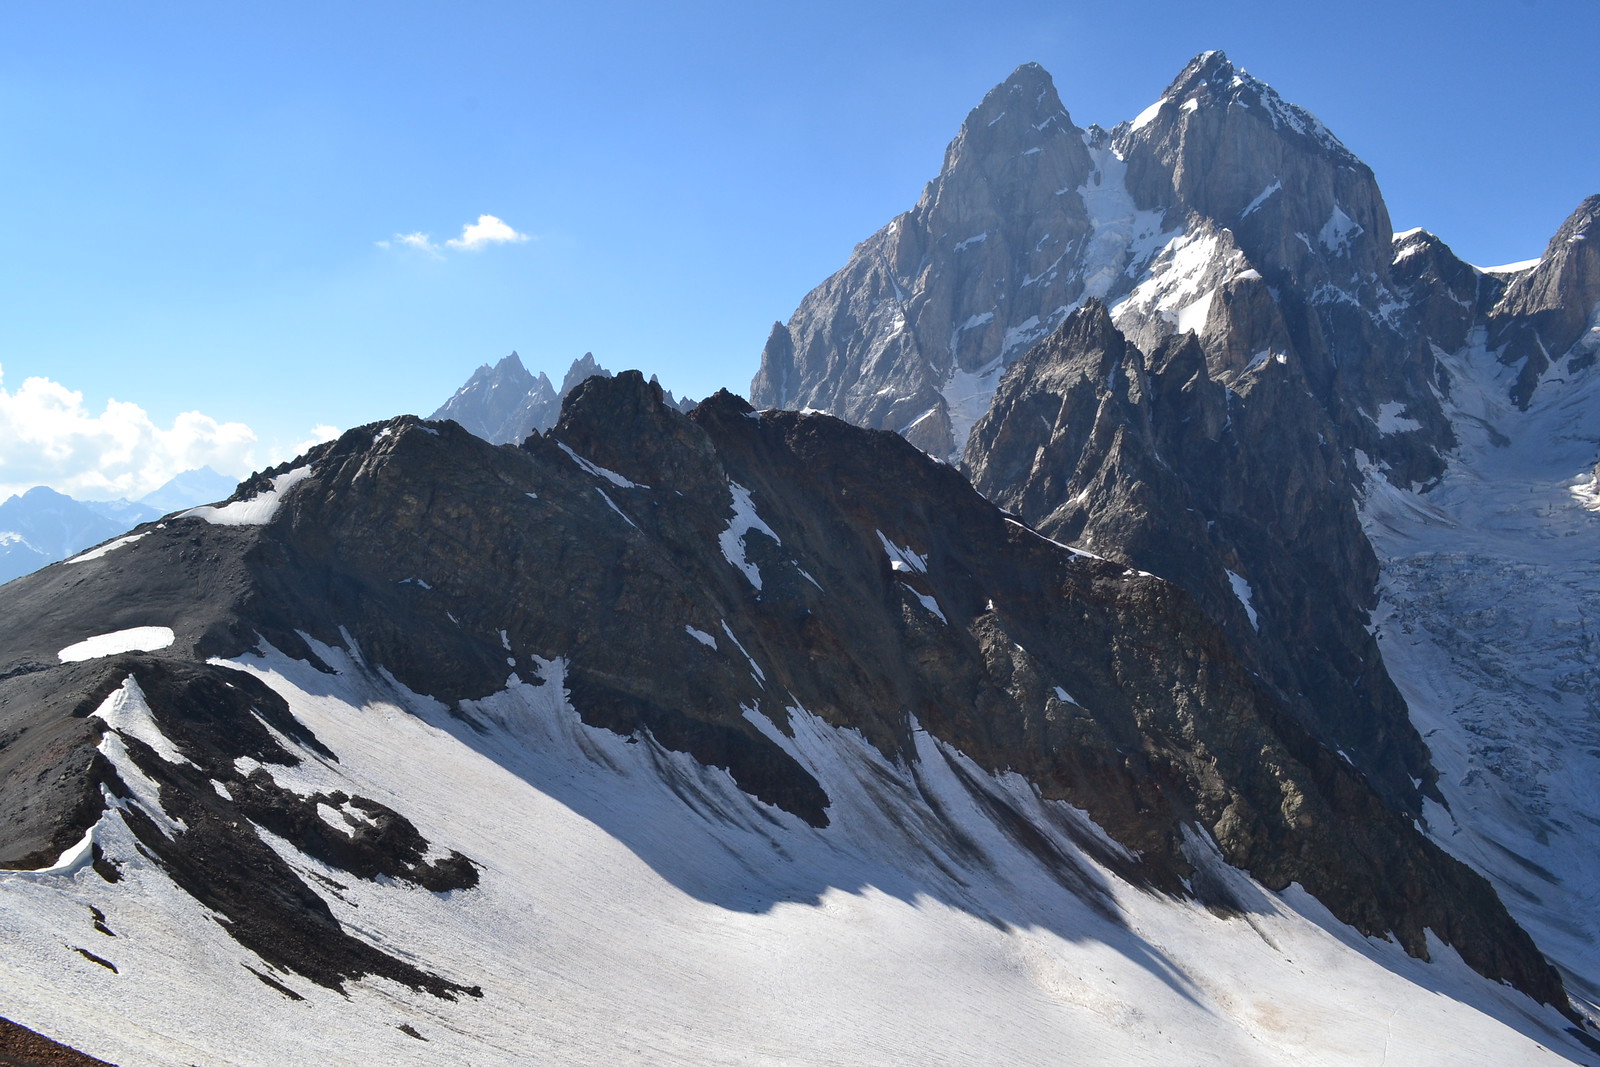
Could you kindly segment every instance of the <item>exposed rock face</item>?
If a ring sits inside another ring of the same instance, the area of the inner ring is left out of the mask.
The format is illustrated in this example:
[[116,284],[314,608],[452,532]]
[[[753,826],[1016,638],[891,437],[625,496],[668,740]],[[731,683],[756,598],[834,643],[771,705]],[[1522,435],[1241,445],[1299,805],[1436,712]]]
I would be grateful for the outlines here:
[[[480,367],[456,393],[432,415],[433,419],[452,419],[478,436],[493,443],[515,443],[535,432],[541,432],[553,425],[559,413],[561,397],[543,372],[536,376],[527,371],[515,351],[491,367],[486,364]],[[592,363],[592,355],[584,357]]]
[[1543,376],[1565,357],[1591,364],[1600,345],[1600,229],[1600,195],[1587,198],[1553,236],[1537,266],[1512,278],[1489,316],[1489,346],[1503,363],[1520,369],[1511,396],[1524,409]]
[[1042,68],[1032,63],[1019,68],[969,115],[946,152],[943,168],[913,208],[858,246],[847,265],[806,297],[788,323],[775,326],[750,394],[757,407],[820,408],[861,425],[900,431],[926,450],[941,457],[955,451],[986,404],[1005,362],[1058,324],[1074,301],[1104,281],[1081,270],[1086,250],[1101,243],[1085,197],[1096,200],[1095,163]]
[[[276,965],[330,984],[373,972],[449,997],[474,990],[349,936],[319,908],[319,892],[260,843],[258,825],[356,878],[386,877],[439,889],[472,884],[475,861],[423,840],[402,812],[347,794],[303,796],[276,787],[273,769],[295,758],[281,739],[337,759],[263,688],[226,664],[264,644],[317,665],[330,650],[444,702],[471,724],[469,700],[502,690],[509,674],[544,680],[559,659],[572,704],[587,722],[727,770],[742,790],[820,827],[831,819],[829,794],[757,721],[791,725],[800,707],[902,761],[915,761],[919,727],[993,771],[1019,772],[1044,796],[1077,804],[1138,858],[1106,856],[1124,876],[1172,894],[1206,893],[1183,849],[1196,823],[1229,859],[1274,889],[1298,882],[1361,931],[1393,934],[1415,954],[1431,929],[1481,972],[1564,1006],[1561,984],[1482,879],[1426,841],[1357,771],[1302,729],[1303,710],[1255,674],[1254,652],[1209,618],[1216,588],[1197,591],[1056,545],[1005,514],[896,435],[858,429],[830,417],[755,411],[722,393],[685,416],[666,405],[660,388],[633,372],[580,385],[553,430],[516,448],[489,446],[449,422],[430,426],[408,417],[355,431],[241,487],[236,503],[256,500],[258,525],[214,525],[203,517],[175,518],[93,561],[50,568],[0,592],[0,729],[25,740],[56,730],[57,743],[19,747],[14,776],[65,780],[59,799],[35,808],[1,791],[0,853],[13,864],[75,840],[100,813],[101,784],[143,845],[186,890],[230,921],[229,932]],[[1130,421],[1174,403],[1202,417],[1189,444],[1226,443],[1224,400],[1192,341],[1170,346],[1148,362],[1094,308],[1073,320],[1071,350],[1039,375],[1073,392],[1089,362]],[[170,647],[63,664],[58,653],[86,635],[157,624],[172,628]],[[73,714],[136,696],[175,751],[159,752],[113,714],[86,722]],[[1134,470],[1177,443],[1150,429],[1114,428]],[[1007,834],[1027,836],[1027,817],[978,790]]]
[[[558,392],[543,371],[534,377],[526,369],[514,351],[493,367],[482,365],[450,400],[429,417],[434,420],[452,419],[474,434],[492,443],[518,444],[532,434],[545,432],[555,425],[560,412],[562,400],[587,379],[594,376],[609,377],[611,372],[598,364],[591,353],[586,353],[569,367]],[[680,402],[664,391],[666,403],[680,411],[692,410],[694,404],[686,398]]]
[[967,465],[978,490],[1051,536],[1175,580],[1191,594],[1305,727],[1331,748],[1353,755],[1391,805],[1415,815],[1421,808],[1416,784],[1432,775],[1427,754],[1365,628],[1378,563],[1360,528],[1350,479],[1327,419],[1293,362],[1268,358],[1234,378],[1230,389],[1211,378],[1201,344],[1191,335],[1167,338],[1148,356],[1126,340],[1099,302],[1092,302],[1012,367],[968,444]]

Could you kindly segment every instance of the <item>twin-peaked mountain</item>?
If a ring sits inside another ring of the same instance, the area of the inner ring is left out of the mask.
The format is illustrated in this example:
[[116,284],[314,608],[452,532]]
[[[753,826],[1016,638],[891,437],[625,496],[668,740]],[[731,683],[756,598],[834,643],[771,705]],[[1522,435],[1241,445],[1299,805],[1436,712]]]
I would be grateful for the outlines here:
[[[585,356],[558,389],[511,356],[478,374],[429,421],[406,416],[359,428],[246,482],[227,500],[156,521],[0,589],[0,868],[0,905],[20,950],[0,957],[18,1020],[116,1060],[539,1062],[752,1060],[1262,1063],[1562,1059],[1592,1054],[1600,932],[1584,901],[1597,876],[1600,668],[1586,611],[1600,587],[1592,482],[1599,294],[1592,199],[1561,230],[1535,268],[1478,271],[1423,231],[1394,237],[1373,176],[1321,123],[1215,53],[1204,54],[1138,118],[1110,130],[1075,127],[1042,68],[1022,66],[970,115],[917,205],[866,241],[768,340],[750,404],[723,392],[690,409],[633,370],[612,377]],[[1539,618],[1496,643],[1508,611]],[[1532,562],[1516,555],[1530,529],[1544,547]]]
[[[1417,619],[1411,602],[1452,581],[1478,598],[1517,598],[1512,574],[1557,574],[1539,546],[1564,537],[1574,566],[1548,588],[1548,626],[1585,625],[1596,533],[1582,502],[1600,446],[1592,369],[1600,344],[1599,196],[1583,202],[1532,265],[1486,271],[1463,262],[1426,230],[1395,235],[1374,175],[1321,122],[1215,52],[1197,57],[1149,109],[1111,130],[1075,127],[1040,67],[1022,66],[970,114],[917,204],[869,238],[770,335],[751,391],[755,404],[825,410],[862,425],[897,431],[929,453],[956,461],[983,494],[1046,534],[1181,584],[1302,726],[1357,767],[1396,810],[1430,816],[1439,836],[1478,861],[1553,940],[1566,940],[1593,863],[1553,868],[1596,851],[1582,793],[1555,806],[1533,768],[1513,771],[1500,756],[1509,735],[1491,721],[1534,721],[1510,744],[1562,750],[1563,740],[1532,741],[1538,730],[1562,730],[1581,747],[1597,726],[1571,695],[1595,690],[1582,648],[1563,664],[1524,668],[1525,684],[1427,682],[1414,627],[1499,644],[1460,618]],[[1585,923],[1563,960],[1599,1000],[1596,929]],[[1486,779],[1504,812],[1478,819],[1460,809]],[[1402,633],[1383,633],[1377,618],[1410,618]],[[1518,533],[1481,544],[1472,526]],[[1517,676],[1517,651],[1493,675]],[[1432,658],[1464,655],[1427,641]]]
[[[1043,69],[1028,63],[992,91],[968,117],[917,204],[859,245],[847,265],[808,295],[787,322],[775,325],[751,387],[754,404],[826,410],[862,425],[895,430],[934,455],[959,457],[1006,368],[1091,298],[1107,304],[1116,327],[1147,351],[1171,333],[1194,332],[1202,342],[1211,376],[1225,381],[1272,357],[1293,361],[1345,441],[1412,481],[1425,481],[1440,469],[1436,451],[1450,442],[1434,391],[1444,388],[1428,345],[1487,328],[1490,345],[1518,374],[1517,396],[1524,404],[1539,376],[1583,339],[1600,287],[1587,238],[1596,207],[1587,201],[1560,230],[1539,266],[1508,276],[1487,275],[1460,262],[1432,235],[1415,233],[1393,248],[1389,216],[1373,174],[1317,119],[1213,51],[1195,59],[1149,109],[1111,130],[1075,126]],[[1419,436],[1383,432],[1384,413],[1396,404],[1426,432]]]

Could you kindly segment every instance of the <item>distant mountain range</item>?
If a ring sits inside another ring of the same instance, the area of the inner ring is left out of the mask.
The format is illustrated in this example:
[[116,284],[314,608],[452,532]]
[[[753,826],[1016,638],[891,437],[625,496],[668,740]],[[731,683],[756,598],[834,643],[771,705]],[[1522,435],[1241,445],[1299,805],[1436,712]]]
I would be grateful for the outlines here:
[[[452,419],[472,433],[492,443],[520,443],[531,434],[544,432],[555,426],[563,400],[582,382],[593,376],[609,377],[611,372],[597,364],[591,352],[572,362],[558,391],[542,371],[536,376],[527,371],[515,351],[492,366],[483,364],[450,399],[429,417],[434,420]],[[664,395],[667,404],[685,412],[693,407],[692,401],[676,401],[668,390]]]
[[9,581],[120,534],[135,525],[181,509],[225,498],[233,492],[237,482],[206,467],[181,473],[157,489],[135,501],[81,501],[41,485],[0,503],[0,584]]

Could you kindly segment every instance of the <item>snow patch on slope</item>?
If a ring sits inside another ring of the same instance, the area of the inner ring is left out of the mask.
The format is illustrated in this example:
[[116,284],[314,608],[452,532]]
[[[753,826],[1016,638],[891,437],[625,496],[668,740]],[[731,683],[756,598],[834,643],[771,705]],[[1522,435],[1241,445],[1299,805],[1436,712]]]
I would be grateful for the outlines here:
[[270,488],[246,499],[219,506],[205,505],[181,512],[176,518],[199,518],[216,525],[264,525],[272,520],[284,496],[291,488],[311,475],[312,470],[309,464],[291,470],[274,477]]
[[745,576],[758,593],[762,587],[762,577],[759,567],[748,555],[747,538],[752,531],[759,530],[774,541],[779,541],[777,534],[759,517],[750,491],[741,485],[730,481],[728,485],[731,493],[733,513],[726,528],[719,534],[719,544],[726,559]]
[[1329,217],[1319,232],[1319,242],[1333,254],[1348,254],[1351,241],[1356,237],[1365,232],[1363,227],[1350,218],[1339,206],[1335,205],[1332,209]]
[[593,476],[604,479],[619,488],[639,488],[648,489],[649,486],[640,485],[615,472],[600,466],[580,455],[564,442],[555,441],[559,448],[581,468]]
[[1155,258],[1146,277],[1124,298],[1111,306],[1110,313],[1119,326],[1130,315],[1159,319],[1175,330],[1202,329],[1218,281],[1234,276],[1247,266],[1243,256],[1236,249],[1224,256],[1222,238],[1210,232],[1182,233],[1170,237]]
[[1086,183],[1077,189],[1092,227],[1082,258],[1083,298],[1106,299],[1114,286],[1148,260],[1173,234],[1163,232],[1164,211],[1137,209],[1126,183],[1127,164],[1108,146],[1088,146],[1095,169]]
[[1248,581],[1240,575],[1228,569],[1226,573],[1233,592],[1243,607],[1247,615],[1252,628],[1258,631],[1260,629],[1257,612],[1253,605],[1253,590]]
[[175,642],[175,632],[168,626],[141,626],[96,635],[62,648],[58,653],[58,658],[61,663],[78,662],[130,652],[155,651],[169,647]]
[[[950,421],[954,446],[952,458],[959,458],[976,423],[986,413],[1005,367],[1003,354],[976,371],[970,372],[956,366],[941,391]],[[1006,334],[1006,346],[1013,346],[1019,342],[1013,339],[1014,328]]]
[[[87,562],[102,558],[113,551],[138,541],[147,536],[147,533],[136,533],[117,538],[100,546],[66,560],[66,562],[74,564]],[[0,535],[0,543],[4,543],[4,535]]]
[[891,570],[904,573],[912,573],[927,574],[927,558],[925,554],[918,553],[907,547],[900,546],[891,541],[880,531],[874,530],[890,562]]
[[112,693],[90,717],[104,721],[109,728],[127,738],[135,739],[145,744],[168,763],[195,766],[164,734],[156,723],[146,697],[134,676],[130,675],[119,689]]
[[1243,210],[1240,215],[1241,219],[1249,216],[1259,209],[1269,198],[1282,189],[1281,180],[1275,180],[1263,189]]

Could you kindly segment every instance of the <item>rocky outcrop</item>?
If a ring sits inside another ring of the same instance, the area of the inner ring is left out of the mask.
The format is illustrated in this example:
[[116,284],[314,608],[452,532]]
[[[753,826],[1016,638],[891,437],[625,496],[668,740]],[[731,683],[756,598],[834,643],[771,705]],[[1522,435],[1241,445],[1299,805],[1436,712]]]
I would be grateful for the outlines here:
[[548,429],[558,417],[561,397],[543,372],[536,376],[527,371],[515,351],[492,366],[482,365],[455,394],[430,417],[435,420],[450,419],[491,443],[516,443],[531,433]]
[[1103,281],[1081,269],[1086,250],[1097,244],[1096,225],[1082,193],[1097,196],[1094,160],[1042,67],[1027,63],[985,97],[947,148],[939,176],[927,186],[917,204],[858,246],[847,265],[806,297],[787,324],[775,325],[750,393],[756,406],[822,409],[861,425],[898,431],[931,453],[945,457],[958,449],[985,406],[1005,362],[1059,323],[1076,300]]
[[[268,784],[290,738],[309,752],[321,744],[261,688],[241,684],[228,663],[265,645],[332,671],[326,655],[440,700],[471,727],[474,699],[503,690],[510,676],[548,684],[558,659],[572,706],[586,722],[726,770],[741,790],[819,827],[833,818],[828,792],[758,721],[791,730],[799,709],[860,736],[899,762],[916,762],[919,728],[994,772],[1019,772],[1041,796],[1077,804],[1135,857],[1096,846],[1123,876],[1176,896],[1207,893],[1184,851],[1198,825],[1229,859],[1274,889],[1298,882],[1363,933],[1392,935],[1420,955],[1429,929],[1483,973],[1564,1006],[1560,982],[1479,877],[1429,843],[1359,773],[1306,730],[1303,715],[1233,637],[1198,591],[1057,545],[981,498],[955,469],[932,461],[895,434],[863,430],[827,416],[757,411],[721,393],[685,416],[666,405],[660,388],[633,372],[580,385],[554,429],[517,447],[489,445],[454,425],[406,418],[358,429],[240,487],[259,525],[214,525],[202,515],[175,518],[93,561],[50,568],[0,592],[0,727],[34,736],[136,685],[173,752],[144,751],[111,723],[63,737],[57,748],[87,754],[88,769],[53,763],[96,818],[98,795],[125,796],[124,762],[96,763],[92,740],[120,737],[141,777],[160,785],[118,805],[142,844],[188,892],[231,920],[230,932],[276,965],[331,983],[374,972],[450,997],[473,989],[348,937],[317,908],[319,892],[260,845],[257,825],[356,878],[384,876],[436,888],[471,884],[473,857],[450,857],[448,841],[427,847],[403,813],[354,796],[286,794]],[[1068,360],[1112,381],[1095,403],[1126,416],[1103,424],[1129,458],[1102,465],[1108,477],[1157,465],[1173,446],[1223,440],[1228,402],[1191,341],[1146,359],[1117,336],[1098,307],[1073,321],[1082,342]],[[169,647],[85,664],[60,663],[57,652],[87,634],[153,624],[172,628]],[[22,811],[6,793],[0,853],[13,864],[73,811]],[[1134,423],[1165,404],[1187,405],[1200,421],[1183,443]],[[1023,840],[1030,818],[974,784],[976,802]],[[1081,392],[1083,384],[1061,365],[1044,375]]]
[[1300,369],[1284,355],[1258,361],[1225,386],[1212,378],[1200,342],[1191,335],[1166,338],[1148,356],[1122,336],[1102,304],[1093,301],[1011,367],[968,444],[965,466],[979,490],[1047,535],[1174,580],[1221,626],[1242,660],[1258,672],[1301,725],[1331,749],[1351,755],[1391,806],[1415,816],[1422,809],[1418,783],[1426,787],[1434,771],[1366,628],[1378,563],[1360,528],[1353,487],[1326,415],[1309,393]]
[[[611,372],[598,364],[590,352],[571,363],[558,391],[542,371],[535,377],[526,370],[515,351],[491,368],[484,364],[430,419],[455,421],[473,434],[494,444],[517,444],[532,434],[545,432],[554,426],[559,416],[563,399],[590,377],[611,377]],[[693,401],[675,399],[669,391],[664,391],[665,402],[678,411],[692,410]]]
[[1526,408],[1535,389],[1551,367],[1565,358],[1578,359],[1583,366],[1592,363],[1600,346],[1600,195],[1588,197],[1554,234],[1538,264],[1510,279],[1500,300],[1489,314],[1488,345],[1502,362],[1519,369],[1511,394],[1520,407]]

